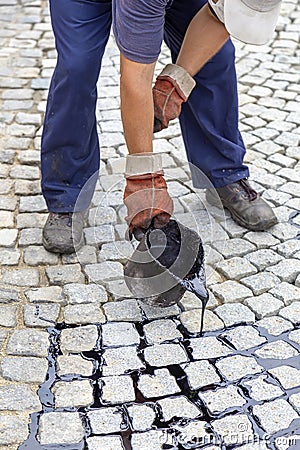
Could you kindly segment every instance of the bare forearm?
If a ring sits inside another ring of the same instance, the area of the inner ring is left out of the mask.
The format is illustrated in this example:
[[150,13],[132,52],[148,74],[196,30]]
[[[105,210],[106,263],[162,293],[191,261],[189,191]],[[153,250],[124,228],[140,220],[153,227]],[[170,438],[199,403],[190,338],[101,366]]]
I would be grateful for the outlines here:
[[154,119],[154,113],[152,93],[151,89],[154,69],[154,64],[142,64],[131,61],[121,55],[121,78],[120,82],[121,108],[121,112],[125,138],[129,153],[132,154],[137,153],[152,152],[153,125]]
[[182,67],[193,77],[217,52],[218,52],[225,43],[229,37],[229,35],[223,23],[220,22],[211,12],[207,4],[198,13],[191,22],[188,28],[178,57],[176,63]]

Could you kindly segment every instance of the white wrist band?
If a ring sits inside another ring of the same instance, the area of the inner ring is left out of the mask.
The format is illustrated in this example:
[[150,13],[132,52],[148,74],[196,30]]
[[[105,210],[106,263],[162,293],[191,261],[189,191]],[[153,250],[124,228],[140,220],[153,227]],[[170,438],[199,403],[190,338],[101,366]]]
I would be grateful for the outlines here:
[[159,77],[162,76],[168,76],[175,80],[177,84],[187,99],[188,98],[196,83],[194,79],[190,76],[188,72],[180,66],[179,66],[175,64],[168,64],[159,75]]
[[136,153],[138,154],[127,155],[126,159],[125,176],[126,177],[130,176],[141,175],[149,173],[156,173],[162,171],[162,161],[161,154],[155,153]]

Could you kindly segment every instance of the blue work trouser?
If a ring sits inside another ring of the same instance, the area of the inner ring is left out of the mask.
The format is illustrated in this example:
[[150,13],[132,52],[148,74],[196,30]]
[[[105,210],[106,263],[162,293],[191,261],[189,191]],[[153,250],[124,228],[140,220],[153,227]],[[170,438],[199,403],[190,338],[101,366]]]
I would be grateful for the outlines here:
[[[100,70],[102,58],[109,35],[111,23],[111,0],[50,0],[51,19],[58,53],[58,61],[51,81],[42,137],[42,191],[50,212],[72,212],[77,199],[84,185],[98,170],[100,157],[95,114],[97,95],[96,85]],[[238,116],[236,76],[234,62],[234,47],[229,40],[218,53],[195,77],[197,84],[192,93],[189,100],[183,107],[180,119],[188,160],[208,177],[215,187],[220,187],[248,176],[248,168],[242,164],[245,150],[238,128]],[[165,23],[165,39],[175,61],[188,24],[197,11],[205,4],[206,0],[174,0],[166,12]],[[87,208],[93,193],[94,183],[90,183],[81,203],[77,208],[82,209]],[[205,186],[194,174],[194,184],[199,187]]]

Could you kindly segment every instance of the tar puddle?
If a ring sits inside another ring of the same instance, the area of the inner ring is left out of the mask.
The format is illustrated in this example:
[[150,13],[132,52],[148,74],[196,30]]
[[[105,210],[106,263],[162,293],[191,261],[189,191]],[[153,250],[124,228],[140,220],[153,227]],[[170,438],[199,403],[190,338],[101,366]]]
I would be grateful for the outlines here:
[[[102,344],[102,326],[98,325],[99,335],[97,345],[92,351],[79,353],[83,358],[93,362],[94,370],[90,378],[79,374],[58,376],[57,371],[57,357],[62,354],[60,347],[60,333],[67,328],[81,328],[60,324],[48,329],[50,342],[48,359],[49,367],[46,380],[40,387],[38,392],[42,407],[42,411],[31,415],[30,433],[28,439],[20,446],[18,450],[89,450],[87,438],[95,436],[88,418],[88,413],[104,407],[115,407],[122,415],[123,419],[120,431],[110,434],[120,436],[124,450],[141,450],[142,447],[132,446],[132,436],[140,432],[135,430],[127,409],[133,404],[148,404],[156,414],[150,430],[163,430],[166,436],[165,441],[153,450],[165,449],[174,450],[199,449],[215,445],[214,449],[228,450],[242,448],[246,450],[265,448],[272,450],[291,449],[295,450],[300,448],[300,443],[292,437],[300,435],[300,418],[292,421],[289,427],[268,434],[264,429],[260,419],[254,414],[253,409],[257,405],[267,404],[267,400],[257,400],[248,382],[264,374],[265,381],[276,388],[281,387],[283,393],[275,399],[288,400],[290,396],[299,391],[299,386],[283,390],[278,379],[270,374],[269,370],[284,365],[300,369],[300,361],[299,356],[283,359],[260,357],[255,352],[266,344],[281,340],[300,352],[300,346],[288,338],[290,330],[277,336],[271,335],[263,328],[252,325],[264,339],[263,343],[249,349],[237,350],[228,336],[237,326],[213,332],[205,332],[201,335],[189,333],[176,318],[172,318],[183,337],[167,342],[179,344],[186,352],[189,362],[195,361],[191,345],[192,340],[196,338],[214,337],[230,351],[230,355],[252,356],[262,368],[260,373],[244,375],[238,380],[227,380],[216,364],[221,362],[226,356],[206,359],[215,369],[220,378],[219,382],[196,389],[191,388],[184,364],[168,365],[158,369],[166,368],[175,379],[180,391],[165,397],[171,398],[184,396],[199,409],[199,416],[191,419],[174,416],[166,422],[161,407],[156,403],[164,397],[146,399],[138,387],[139,378],[144,374],[153,375],[157,368],[148,364],[144,356],[144,349],[150,346],[144,334],[144,326],[151,321],[146,318],[142,322],[133,324],[140,335],[140,342],[137,349],[138,355],[145,367],[141,370],[129,370],[124,372],[132,378],[135,394],[135,401],[122,404],[105,403],[101,396],[103,369],[105,362],[103,355],[105,348]],[[42,414],[53,411],[78,411],[85,429],[86,439],[77,444],[65,445],[41,445],[38,440],[39,422]],[[93,387],[94,403],[86,407],[76,408],[55,408],[55,400],[52,389],[56,382],[61,381],[71,382],[76,380],[89,380]],[[230,386],[235,386],[243,400],[242,406],[226,407],[219,413],[213,413],[201,398],[201,393],[218,390]],[[251,438],[241,427],[238,440],[226,441],[215,425],[219,419],[240,415],[247,416],[251,424]],[[205,424],[206,439],[181,432],[189,425],[201,421]],[[289,446],[277,447],[279,441],[290,442]],[[238,324],[240,328],[250,324]],[[249,443],[249,447],[241,447]]]

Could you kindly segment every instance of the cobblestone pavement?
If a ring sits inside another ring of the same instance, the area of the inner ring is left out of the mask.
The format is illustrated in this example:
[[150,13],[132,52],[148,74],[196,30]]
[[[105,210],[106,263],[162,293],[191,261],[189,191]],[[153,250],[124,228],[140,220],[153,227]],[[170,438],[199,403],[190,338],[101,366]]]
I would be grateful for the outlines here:
[[[0,141],[0,260],[1,264],[0,313],[0,450],[35,449],[142,450],[206,448],[212,450],[238,448],[245,450],[299,448],[300,430],[300,242],[299,237],[300,211],[300,118],[299,51],[300,10],[297,0],[284,1],[275,40],[267,46],[258,47],[236,43],[240,98],[240,125],[248,150],[246,157],[255,187],[274,207],[280,222],[265,233],[250,232],[236,225],[231,219],[205,209],[203,192],[192,188],[178,123],[154,137],[154,150],[162,153],[170,190],[175,200],[175,217],[186,225],[198,224],[205,245],[210,301],[205,317],[205,334],[199,337],[200,302],[190,294],[185,295],[179,305],[164,309],[150,307],[132,298],[122,279],[122,264],[134,249],[124,238],[123,174],[126,151],[120,118],[118,77],[119,57],[112,39],[109,44],[103,62],[97,111],[102,149],[101,172],[85,232],[86,244],[78,255],[60,256],[46,252],[41,245],[41,232],[47,213],[40,191],[40,137],[48,85],[56,57],[46,0],[0,0]],[[156,70],[169,61],[169,54],[164,48]]]

